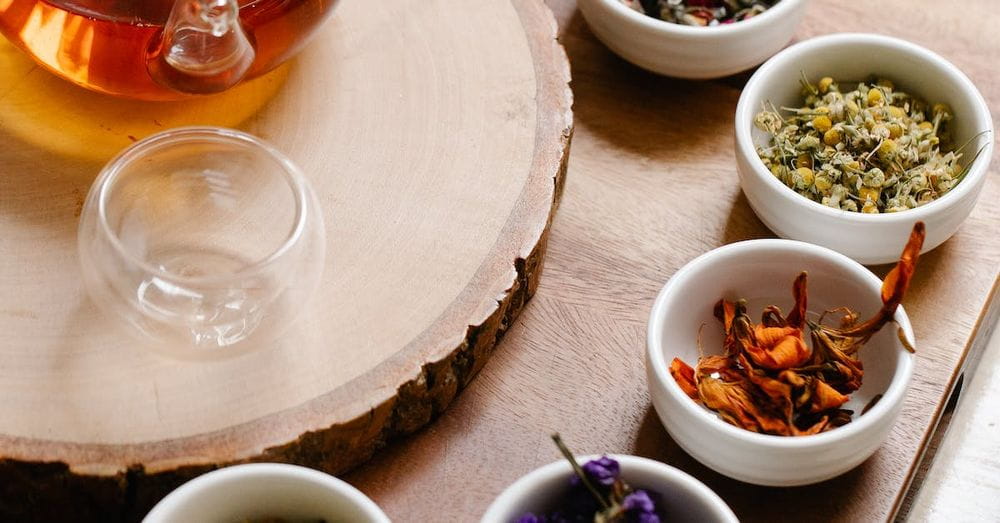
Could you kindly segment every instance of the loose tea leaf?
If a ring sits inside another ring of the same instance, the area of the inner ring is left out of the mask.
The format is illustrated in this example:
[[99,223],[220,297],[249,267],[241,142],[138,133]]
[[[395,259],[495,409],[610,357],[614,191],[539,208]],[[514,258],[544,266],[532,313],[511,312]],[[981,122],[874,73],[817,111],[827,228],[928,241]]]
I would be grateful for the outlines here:
[[[864,370],[857,353],[870,338],[892,319],[911,281],[925,235],[924,223],[917,222],[896,266],[884,278],[881,290],[882,307],[868,320],[858,323],[858,314],[845,306],[825,312],[816,322],[807,319],[807,274],[803,271],[791,286],[796,304],[786,317],[776,305],[764,308],[760,323],[754,324],[748,315],[745,301],[720,300],[715,307],[715,315],[722,322],[724,331],[723,354],[700,357],[694,369],[676,357],[670,364],[670,372],[685,394],[716,413],[726,422],[754,432],[786,436],[811,435],[850,423],[853,411],[841,408],[850,400],[849,395],[861,387]],[[840,313],[839,326],[826,325],[822,320],[833,313]],[[805,343],[803,327],[809,327],[812,344],[811,348]],[[876,396],[861,414],[877,401]]]
[[722,24],[729,24],[749,19],[764,12],[775,4],[779,0],[619,0],[625,5],[634,10],[654,18],[673,23],[692,26],[714,26]]
[[960,160],[967,144],[954,148],[949,129],[954,116],[948,105],[937,103],[933,105],[900,90],[890,80],[880,79],[859,83],[852,91],[841,91],[840,84],[830,77],[824,77],[815,85],[802,76],[803,106],[795,108],[766,106],[753,120],[757,128],[771,135],[771,143],[766,147],[758,147],[757,152],[764,164],[777,179],[803,196],[831,208],[868,213],[898,212],[924,205],[945,194],[961,181],[982,149],[963,167]]

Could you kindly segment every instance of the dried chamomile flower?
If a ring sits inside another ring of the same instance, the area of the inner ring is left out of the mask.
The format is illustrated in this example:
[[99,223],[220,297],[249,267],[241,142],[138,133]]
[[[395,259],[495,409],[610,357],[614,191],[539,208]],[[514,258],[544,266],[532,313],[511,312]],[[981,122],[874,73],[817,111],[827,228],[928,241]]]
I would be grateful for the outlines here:
[[[839,82],[831,77],[823,77],[815,84],[801,78],[803,102],[801,107],[775,107],[769,104],[754,117],[754,127],[771,136],[770,146],[757,148],[758,155],[773,175],[801,195],[827,206],[847,211],[871,213],[900,212],[934,201],[961,181],[978,154],[962,165],[961,161],[965,145],[954,147],[949,128],[954,116],[950,107],[941,103],[930,104],[899,89],[888,79],[875,78],[859,83]],[[857,86],[849,91],[842,90],[842,86]]]

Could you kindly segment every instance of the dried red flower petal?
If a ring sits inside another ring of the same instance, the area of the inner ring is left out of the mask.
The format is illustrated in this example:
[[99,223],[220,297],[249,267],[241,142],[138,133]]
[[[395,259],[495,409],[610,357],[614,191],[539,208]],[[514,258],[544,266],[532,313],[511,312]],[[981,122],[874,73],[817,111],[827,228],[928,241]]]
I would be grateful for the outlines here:
[[793,309],[786,318],[787,325],[801,329],[804,325],[806,320],[807,306],[807,273],[803,271],[796,279],[793,284],[793,295],[795,299],[795,305]]
[[690,397],[696,400],[698,399],[698,393],[694,378],[694,370],[688,365],[678,358],[674,358],[671,363],[669,371],[682,390]]

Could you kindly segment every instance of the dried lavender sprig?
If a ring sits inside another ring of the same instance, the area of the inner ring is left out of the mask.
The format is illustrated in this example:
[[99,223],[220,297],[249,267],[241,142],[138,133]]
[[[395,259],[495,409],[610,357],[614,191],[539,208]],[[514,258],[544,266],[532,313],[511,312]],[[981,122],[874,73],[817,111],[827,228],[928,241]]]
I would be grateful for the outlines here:
[[607,510],[610,506],[607,501],[591,483],[589,479],[576,460],[572,453],[564,443],[558,433],[554,433],[551,437],[560,451],[570,463],[574,472],[580,479],[583,484],[590,492],[599,503],[604,510]]

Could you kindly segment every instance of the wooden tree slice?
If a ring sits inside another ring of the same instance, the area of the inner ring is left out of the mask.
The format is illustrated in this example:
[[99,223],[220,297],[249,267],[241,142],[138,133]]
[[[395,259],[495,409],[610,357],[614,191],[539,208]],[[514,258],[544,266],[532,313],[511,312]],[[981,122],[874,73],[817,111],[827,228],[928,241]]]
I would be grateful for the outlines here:
[[[0,520],[43,518],[69,512],[75,519],[134,520],[178,483],[217,466],[250,461],[293,461],[337,474],[366,459],[392,439],[427,424],[478,371],[538,283],[549,224],[561,192],[572,127],[569,71],[550,12],[534,0],[480,0],[473,6],[426,0],[404,3],[344,1],[328,27],[294,63],[220,96],[178,103],[152,104],[118,100],[83,91],[41,71],[6,42],[0,42],[0,323],[0,512]],[[272,142],[300,165],[315,187],[325,212],[330,260],[318,296],[293,333],[275,347],[226,361],[190,362],[162,359],[133,342],[115,322],[98,312],[81,289],[76,254],[76,228],[83,199],[101,165],[129,142],[168,127],[197,124],[234,125]]]

